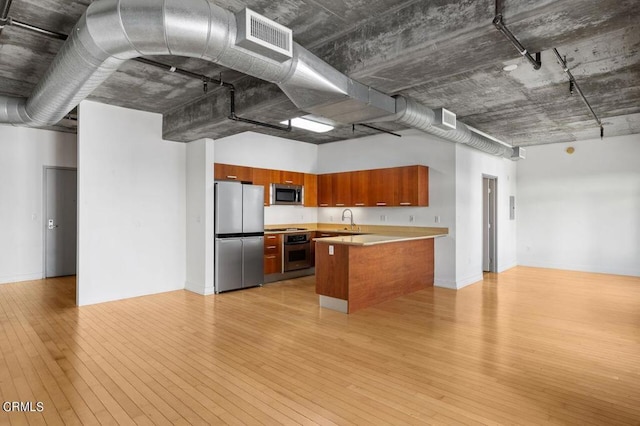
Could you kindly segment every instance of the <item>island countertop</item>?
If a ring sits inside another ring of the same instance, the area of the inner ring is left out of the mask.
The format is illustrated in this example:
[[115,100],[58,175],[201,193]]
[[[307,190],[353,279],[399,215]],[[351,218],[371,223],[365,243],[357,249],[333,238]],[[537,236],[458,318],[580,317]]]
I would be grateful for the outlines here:
[[448,234],[442,233],[438,233],[436,234],[410,235],[389,235],[371,234],[349,235],[344,235],[332,237],[315,238],[314,241],[317,243],[336,244],[358,246],[370,246],[374,245],[409,241],[429,239],[446,236]]

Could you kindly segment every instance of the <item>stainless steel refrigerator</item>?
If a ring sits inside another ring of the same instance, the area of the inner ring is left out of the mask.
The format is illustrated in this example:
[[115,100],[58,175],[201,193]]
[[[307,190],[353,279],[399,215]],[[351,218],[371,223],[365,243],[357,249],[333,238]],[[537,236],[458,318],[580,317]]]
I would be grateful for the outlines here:
[[216,293],[262,285],[264,277],[264,186],[243,184],[238,182],[216,181],[214,196],[215,202],[214,219],[215,241],[214,253],[215,259],[214,285]]

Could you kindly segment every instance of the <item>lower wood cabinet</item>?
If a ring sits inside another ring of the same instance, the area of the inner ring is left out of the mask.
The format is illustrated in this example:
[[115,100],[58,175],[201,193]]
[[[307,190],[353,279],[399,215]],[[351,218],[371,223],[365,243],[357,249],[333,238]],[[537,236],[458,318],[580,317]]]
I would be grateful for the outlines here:
[[276,273],[282,273],[282,234],[265,234],[264,241],[264,274],[266,275]]

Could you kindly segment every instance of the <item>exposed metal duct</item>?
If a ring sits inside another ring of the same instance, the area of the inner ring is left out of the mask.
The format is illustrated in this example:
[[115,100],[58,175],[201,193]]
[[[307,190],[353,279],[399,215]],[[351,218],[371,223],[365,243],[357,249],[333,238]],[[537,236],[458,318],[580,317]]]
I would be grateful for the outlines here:
[[[410,98],[400,96],[396,99],[349,78],[296,43],[292,44],[291,59],[283,59],[281,55],[265,55],[251,49],[251,45],[237,39],[239,28],[247,18],[244,14],[235,15],[206,0],[97,0],[90,4],[49,68],[28,99],[0,96],[0,122],[17,125],[40,126],[55,124],[105,80],[125,61],[145,55],[177,55],[204,59],[252,76],[277,84],[297,107],[308,112],[348,124],[393,120],[455,142],[462,143],[492,154],[509,156],[509,148],[471,132],[464,124],[459,122],[456,130],[444,130],[434,126],[434,112]],[[239,34],[248,33],[245,27]],[[248,47],[238,46],[238,41]]]

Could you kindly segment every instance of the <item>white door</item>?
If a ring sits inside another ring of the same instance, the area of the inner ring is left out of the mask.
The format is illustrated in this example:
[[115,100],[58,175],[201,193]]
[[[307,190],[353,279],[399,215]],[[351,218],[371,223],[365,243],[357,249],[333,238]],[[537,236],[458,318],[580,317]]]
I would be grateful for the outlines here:
[[72,275],[76,275],[77,197],[77,171],[72,169],[50,168],[45,168],[45,177],[44,181],[45,197],[45,277],[52,277]]

